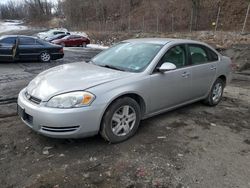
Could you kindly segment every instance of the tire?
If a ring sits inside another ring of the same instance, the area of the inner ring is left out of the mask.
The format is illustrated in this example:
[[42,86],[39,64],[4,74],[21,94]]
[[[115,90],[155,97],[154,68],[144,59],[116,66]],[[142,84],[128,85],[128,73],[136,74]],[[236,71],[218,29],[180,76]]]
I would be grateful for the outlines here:
[[219,78],[214,82],[214,83],[208,96],[203,102],[207,105],[210,106],[215,106],[219,104],[222,98],[224,90],[225,84],[223,80]]
[[124,98],[117,99],[116,101],[111,104],[111,105],[106,111],[103,117],[100,132],[103,138],[111,143],[118,143],[124,141],[133,136],[136,132],[139,126],[141,118],[141,112],[140,107],[137,102],[133,99],[128,97],[124,97]]
[[86,48],[87,46],[87,44],[86,43],[82,43],[82,47]]
[[41,62],[47,63],[50,62],[51,58],[51,55],[47,52],[43,52],[39,55],[41,56],[39,57]]

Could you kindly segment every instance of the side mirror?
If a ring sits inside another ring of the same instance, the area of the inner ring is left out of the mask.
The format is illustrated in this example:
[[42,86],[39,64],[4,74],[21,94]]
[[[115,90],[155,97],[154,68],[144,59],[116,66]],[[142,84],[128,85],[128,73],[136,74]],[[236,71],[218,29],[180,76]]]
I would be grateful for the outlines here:
[[160,72],[164,72],[173,70],[177,69],[176,65],[175,65],[172,63],[167,62],[165,64],[164,62],[161,66],[161,67],[158,68],[159,73]]

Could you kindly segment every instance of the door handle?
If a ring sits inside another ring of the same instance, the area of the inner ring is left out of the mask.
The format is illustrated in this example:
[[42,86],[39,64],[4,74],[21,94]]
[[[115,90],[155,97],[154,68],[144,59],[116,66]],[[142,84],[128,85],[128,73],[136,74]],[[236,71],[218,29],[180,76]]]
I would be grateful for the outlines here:
[[188,72],[184,72],[183,74],[182,72],[182,77],[186,77],[185,78],[189,77],[190,73]]
[[217,67],[214,66],[210,67],[210,70],[216,70],[216,68]]

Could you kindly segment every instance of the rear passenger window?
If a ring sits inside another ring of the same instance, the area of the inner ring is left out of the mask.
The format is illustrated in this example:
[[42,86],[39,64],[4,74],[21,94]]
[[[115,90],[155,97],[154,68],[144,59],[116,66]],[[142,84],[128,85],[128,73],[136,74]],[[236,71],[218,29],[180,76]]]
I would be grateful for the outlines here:
[[191,56],[192,62],[193,65],[202,64],[210,61],[207,53],[202,47],[194,45],[190,45],[189,48]]
[[36,40],[32,38],[25,37],[21,37],[20,40],[20,45],[35,45],[36,44]]

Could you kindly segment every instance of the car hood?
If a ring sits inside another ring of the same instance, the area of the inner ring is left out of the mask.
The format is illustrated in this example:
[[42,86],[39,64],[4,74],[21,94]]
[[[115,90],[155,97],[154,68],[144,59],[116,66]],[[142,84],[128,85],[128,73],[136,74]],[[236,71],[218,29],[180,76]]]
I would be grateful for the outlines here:
[[58,66],[41,73],[34,79],[30,82],[26,89],[29,95],[35,97],[44,101],[48,101],[52,97],[59,94],[74,91],[82,91],[98,85],[113,81],[118,79],[122,79],[130,76],[136,74],[134,73],[124,72],[110,69],[83,62],[78,63],[74,63]]

